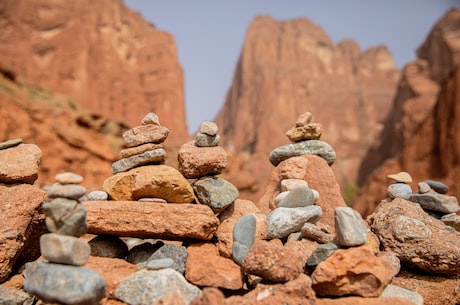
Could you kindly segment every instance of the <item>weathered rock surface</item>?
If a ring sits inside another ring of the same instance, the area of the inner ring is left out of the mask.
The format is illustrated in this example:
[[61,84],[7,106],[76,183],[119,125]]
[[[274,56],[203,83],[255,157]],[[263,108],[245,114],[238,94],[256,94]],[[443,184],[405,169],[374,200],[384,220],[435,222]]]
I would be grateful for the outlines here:
[[260,284],[253,290],[242,296],[231,296],[225,300],[225,305],[243,305],[282,304],[286,303],[291,304],[312,305],[316,304],[315,298],[315,294],[311,287],[311,280],[307,275],[301,274],[295,279],[282,284],[276,284],[270,285],[264,284]]
[[129,201],[87,201],[83,203],[87,213],[88,233],[95,234],[108,234],[112,235],[144,238],[183,239],[188,238],[206,240],[210,240],[215,233],[219,224],[219,220],[208,206],[195,204],[186,204],[160,203]]
[[105,295],[106,286],[101,276],[93,270],[81,267],[39,262],[30,264],[26,269],[26,280],[24,283],[24,288],[27,292],[37,296],[43,301],[52,303],[57,302],[67,304],[98,304]]
[[[2,44],[0,48],[0,62],[8,64],[7,68],[16,72],[27,82],[41,86],[71,97],[80,105],[91,112],[134,126],[152,109],[162,118],[162,123],[175,131],[170,140],[176,144],[188,137],[185,116],[183,75],[177,56],[177,50],[172,36],[168,33],[160,31],[138,14],[130,10],[120,1],[101,1],[96,4],[91,1],[82,1],[70,4],[65,1],[51,2],[44,0],[31,3],[24,1],[8,1],[3,4],[1,21],[9,30],[2,34]],[[174,115],[170,115],[170,109],[174,109]]]
[[221,146],[207,147],[199,147],[195,145],[193,141],[182,145],[179,150],[178,154],[179,170],[186,178],[191,179],[206,176],[219,175],[227,166],[227,153]]
[[243,278],[240,267],[232,259],[221,257],[217,248],[217,247],[209,243],[202,243],[198,244],[192,244],[187,249],[187,253],[188,255],[186,264],[185,277],[188,281],[195,285],[200,286],[214,287],[235,290],[243,288]]
[[460,236],[458,232],[454,230],[448,230],[442,221],[436,219],[430,216],[423,211],[418,204],[403,199],[397,198],[390,202],[383,201],[376,209],[374,213],[368,218],[371,230],[379,237],[383,249],[392,251],[397,254],[402,264],[417,268],[435,274],[441,274],[454,276],[460,274]]
[[115,292],[116,298],[126,303],[131,304],[148,305],[156,302],[167,294],[173,292],[178,293],[183,302],[187,305],[195,298],[201,296],[202,294],[199,288],[187,282],[183,276],[175,270],[169,269],[161,269],[163,270],[153,271],[142,270],[135,273],[122,280]]
[[385,263],[375,256],[369,248],[362,246],[337,250],[323,262],[319,263],[315,270],[311,276],[314,290],[318,295],[337,296],[356,295],[366,297],[378,297],[390,282],[392,275],[387,272]]
[[277,21],[268,16],[254,18],[248,29],[243,47],[235,71],[232,84],[223,107],[215,120],[220,127],[223,146],[232,146],[236,151],[250,154],[253,161],[233,171],[235,177],[244,170],[256,177],[260,184],[258,191],[254,196],[245,192],[243,197],[257,202],[262,194],[265,181],[269,178],[270,166],[266,161],[269,151],[286,143],[285,133],[302,113],[309,111],[313,113],[315,121],[321,123],[323,127],[322,139],[337,150],[338,159],[334,167],[338,181],[342,187],[349,181],[355,181],[360,161],[378,133],[391,106],[399,73],[388,50],[382,45],[362,51],[354,41],[348,39],[335,45],[321,27],[304,18],[287,21]]
[[1,246],[0,257],[0,282],[5,281],[14,268],[20,266],[26,262],[36,259],[40,256],[39,247],[39,236],[46,232],[44,220],[44,215],[41,211],[40,206],[46,199],[46,192],[27,184],[23,184],[8,186],[0,184],[0,201],[1,205],[0,214],[0,220],[2,225],[0,227],[0,242]]
[[254,244],[244,259],[242,265],[242,269],[245,273],[258,275],[270,281],[277,282],[287,282],[296,278],[303,272],[305,262],[302,258],[302,253],[291,248],[281,245],[263,240],[257,240]]
[[24,183],[33,184],[38,177],[38,170],[42,155],[41,149],[36,144],[20,144],[20,145],[0,150],[0,183]]
[[103,188],[113,200],[124,201],[137,200],[141,198],[148,197],[155,198],[155,197],[164,199],[168,202],[177,203],[190,203],[194,201],[194,193],[192,187],[182,175],[175,168],[165,165],[150,165],[132,169],[126,172],[122,172],[114,175],[108,178],[104,181]]
[[321,207],[322,211],[322,216],[318,223],[328,225],[334,228],[334,215],[336,207],[346,206],[345,202],[341,194],[339,186],[332,170],[322,158],[312,155],[302,155],[304,156],[290,158],[282,162],[273,170],[264,194],[257,204],[260,210],[268,215],[276,206],[274,202],[277,195],[281,192],[279,181],[290,178],[306,180],[310,188],[316,190],[320,195],[315,204]]

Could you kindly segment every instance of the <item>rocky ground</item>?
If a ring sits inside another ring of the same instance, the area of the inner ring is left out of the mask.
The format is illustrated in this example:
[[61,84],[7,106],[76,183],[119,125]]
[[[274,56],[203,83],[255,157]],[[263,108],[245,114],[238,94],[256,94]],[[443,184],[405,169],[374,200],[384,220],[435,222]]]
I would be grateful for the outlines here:
[[367,219],[345,204],[330,166],[335,160],[335,150],[321,139],[321,124],[311,122],[312,113],[304,113],[286,134],[291,142],[272,151],[269,159],[275,167],[260,200],[256,202],[242,199],[235,185],[219,176],[228,165],[226,151],[221,148],[217,125],[212,122],[203,122],[193,141],[182,145],[178,153],[178,169],[165,165],[166,154],[164,148],[169,132],[154,113],[148,113],[141,124],[123,133],[125,148],[120,153],[120,159],[112,164],[112,175],[106,179],[100,190],[88,192],[81,184],[84,178],[76,173],[61,173],[55,177],[55,183],[41,189],[35,186],[42,153],[38,146],[14,139],[0,143],[0,196],[2,225],[0,231],[0,304],[320,304],[460,304],[460,242],[457,198],[449,195],[449,186],[434,180],[419,181],[417,190],[411,190],[412,177],[406,171],[389,175],[387,196]]

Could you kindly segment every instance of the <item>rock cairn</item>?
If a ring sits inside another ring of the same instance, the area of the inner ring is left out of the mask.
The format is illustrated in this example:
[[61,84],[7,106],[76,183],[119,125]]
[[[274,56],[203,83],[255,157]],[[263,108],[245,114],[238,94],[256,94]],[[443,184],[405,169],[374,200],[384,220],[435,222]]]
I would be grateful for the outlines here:
[[217,177],[227,166],[227,154],[223,148],[219,146],[220,138],[217,125],[214,122],[206,121],[201,123],[199,131],[196,135],[194,140],[181,146],[178,153],[179,170],[187,179],[197,179],[191,184],[199,202],[210,206],[215,213],[219,213],[225,209],[239,197],[238,189],[232,184],[223,178]]
[[40,236],[40,251],[43,258],[48,262],[36,262],[28,264],[25,271],[26,277],[24,284],[24,290],[47,302],[59,302],[63,304],[98,304],[105,295],[106,284],[100,275],[91,269],[80,267],[88,261],[90,254],[90,246],[78,237],[86,233],[88,228],[86,222],[86,211],[78,200],[86,193],[86,189],[78,184],[84,180],[81,176],[68,172],[56,175],[56,182],[48,190],[48,197],[53,200],[43,203],[43,209],[46,215],[45,222],[49,233]]
[[[164,159],[139,163],[106,179],[101,197],[71,199],[58,196],[77,193],[78,179],[57,177],[59,185],[67,190],[53,191],[56,197],[42,205],[47,217],[45,221],[51,233],[42,235],[41,245],[44,259],[50,262],[30,263],[26,269],[28,280],[45,273],[43,264],[76,269],[91,268],[101,274],[106,284],[106,299],[101,299],[101,304],[190,304],[194,305],[235,304],[348,304],[352,303],[387,304],[458,304],[458,277],[460,273],[460,234],[454,229],[456,214],[459,209],[456,198],[448,195],[449,188],[440,182],[431,180],[421,182],[417,193],[411,192],[411,176],[405,172],[389,175],[388,196],[366,220],[344,202],[330,165],[336,159],[333,150],[319,140],[322,132],[320,124],[311,123],[311,112],[300,116],[296,125],[287,134],[293,145],[274,152],[276,164],[263,196],[257,204],[243,199],[217,176],[226,168],[226,152],[220,147],[217,126],[211,122],[204,122],[194,140],[183,145],[178,154],[179,170],[164,165]],[[80,242],[73,245],[77,253],[67,255],[70,242],[85,232],[84,222],[93,238],[84,247]],[[151,142],[152,135],[135,136],[133,132],[132,148],[155,143]],[[74,203],[71,209],[63,208],[71,206],[48,207],[56,200]],[[150,113],[143,121],[146,125],[159,120]],[[79,205],[86,209],[86,218],[82,217]],[[55,278],[71,278],[56,272]],[[61,302],[46,295],[41,299]],[[62,251],[51,249],[61,244]],[[213,183],[201,185],[209,178]],[[0,200],[4,190],[0,184]],[[443,297],[439,303],[435,302],[439,295]],[[105,194],[109,200],[99,200]],[[133,156],[123,155],[123,160]]]
[[291,157],[304,155],[305,154],[310,154],[317,155],[325,159],[330,166],[334,163],[336,156],[334,149],[327,143],[320,140],[322,133],[322,128],[321,124],[311,122],[313,116],[311,112],[306,112],[298,117],[294,127],[287,131],[286,136],[294,143],[275,148],[270,154],[269,159],[272,164],[276,166],[281,162]]
[[122,135],[127,147],[120,152],[121,159],[112,164],[112,171],[114,175],[104,180],[103,189],[111,199],[118,201],[153,201],[183,203],[190,203],[194,201],[194,197],[193,190],[187,181],[177,170],[172,167],[164,165],[166,156],[163,144],[169,134],[169,130],[165,127],[160,125],[158,116],[153,113],[148,113],[142,120],[142,125],[133,128],[127,131]]

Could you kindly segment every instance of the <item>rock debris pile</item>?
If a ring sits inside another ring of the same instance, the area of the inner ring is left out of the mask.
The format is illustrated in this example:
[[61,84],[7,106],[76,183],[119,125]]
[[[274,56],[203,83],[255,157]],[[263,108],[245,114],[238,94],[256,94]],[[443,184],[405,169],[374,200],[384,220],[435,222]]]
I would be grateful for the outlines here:
[[[240,198],[236,187],[218,176],[227,167],[227,154],[219,144],[218,128],[214,122],[203,122],[193,141],[183,145],[178,152],[179,170],[164,164],[166,156],[163,145],[169,132],[151,112],[138,125],[123,135],[127,148],[121,151],[121,159],[113,163],[113,175],[105,180],[101,190],[88,193],[82,185],[83,178],[71,172],[56,175],[56,183],[47,188],[47,193],[33,186],[41,154],[37,147],[33,156],[20,139],[0,143],[0,199],[3,205],[2,216],[10,228],[1,228],[0,242],[6,246],[0,255],[0,302],[14,304],[49,302],[68,304],[184,304],[202,305],[223,304],[382,304],[459,304],[460,244],[457,198],[448,195],[448,187],[439,181],[427,180],[419,183],[417,192],[412,191],[410,174],[403,172],[389,175],[388,195],[367,219],[345,204],[330,166],[335,160],[335,153],[328,143],[319,140],[323,131],[320,124],[311,122],[312,114],[306,111],[286,134],[293,143],[274,149],[268,158],[275,166],[263,197],[256,203]],[[41,244],[33,244],[35,231]],[[25,155],[31,157],[28,163],[22,161]]]

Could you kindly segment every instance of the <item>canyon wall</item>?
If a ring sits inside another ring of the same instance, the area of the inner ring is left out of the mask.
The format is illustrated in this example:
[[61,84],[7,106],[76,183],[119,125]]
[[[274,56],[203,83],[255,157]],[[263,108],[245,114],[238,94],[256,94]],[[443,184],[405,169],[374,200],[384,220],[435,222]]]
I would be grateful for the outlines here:
[[58,94],[63,94],[74,99],[79,106],[95,114],[104,116],[131,126],[138,125],[146,113],[153,112],[158,114],[162,124],[171,130],[170,142],[182,143],[188,137],[185,113],[183,74],[177,58],[177,52],[173,37],[168,33],[160,31],[138,14],[125,7],[121,0],[81,0],[77,1],[57,0],[5,0],[0,2],[0,62],[4,69],[13,71],[25,82],[47,88]]
[[323,135],[321,139],[332,145],[337,152],[337,159],[333,167],[339,182],[343,187],[356,181],[361,160],[383,127],[383,122],[391,107],[400,73],[386,47],[378,46],[362,51],[356,42],[347,39],[335,45],[321,27],[304,18],[288,21],[277,21],[267,16],[259,16],[250,24],[234,74],[232,85],[228,92],[225,103],[215,120],[220,128],[223,143],[229,148],[230,156],[234,158],[226,175],[239,186],[243,197],[255,200],[260,196],[270,173],[273,168],[268,159],[270,150],[290,142],[284,133],[293,126],[298,116],[307,111],[313,112],[313,121],[323,124]]
[[385,127],[379,137],[380,141],[371,149],[361,165],[360,179],[364,184],[353,206],[364,215],[371,213],[375,207],[386,195],[386,189],[389,183],[386,177],[389,173],[394,173],[400,171],[408,171],[414,179],[412,186],[413,191],[417,191],[417,183],[427,179],[439,180],[450,186],[452,195],[460,197],[460,190],[458,186],[458,177],[460,154],[459,144],[460,140],[459,128],[460,116],[459,106],[460,100],[460,10],[452,9],[439,20],[423,43],[417,50],[418,60],[405,66],[392,111],[385,122]]

